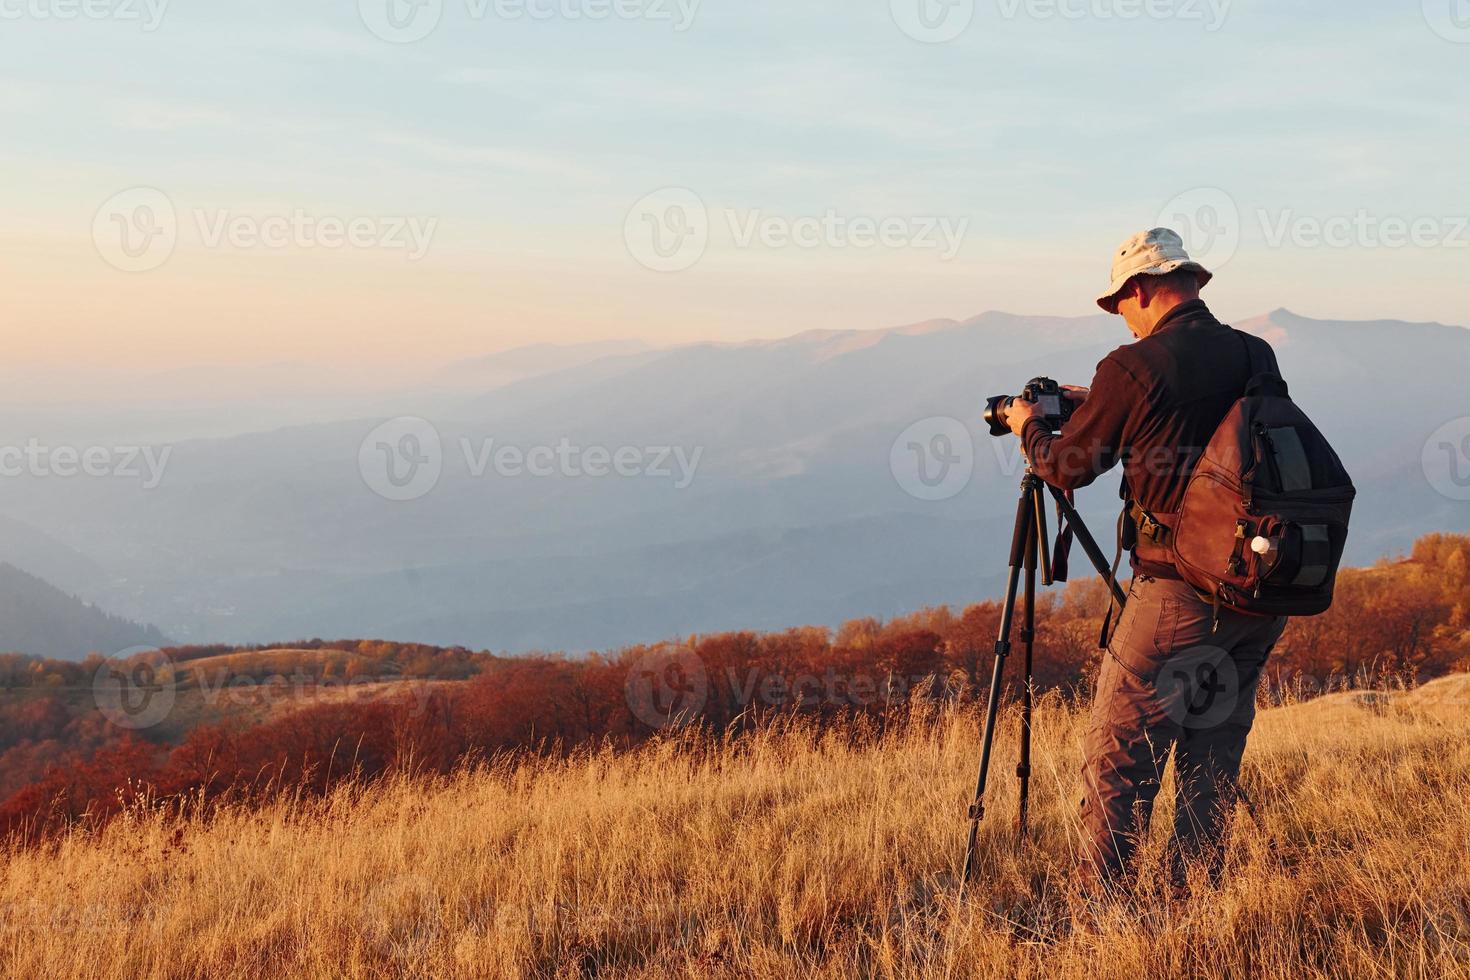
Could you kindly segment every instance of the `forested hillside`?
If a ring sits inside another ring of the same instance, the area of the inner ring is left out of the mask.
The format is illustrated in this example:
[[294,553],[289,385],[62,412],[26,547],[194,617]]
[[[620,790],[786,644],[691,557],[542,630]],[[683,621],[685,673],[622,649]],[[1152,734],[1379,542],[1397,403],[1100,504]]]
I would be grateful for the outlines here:
[[141,646],[156,646],[169,642],[158,629],[108,614],[9,564],[0,563],[0,651],[16,651],[49,658],[75,659],[97,650],[111,654]]
[[[251,798],[288,789],[318,792],[349,776],[370,778],[403,770],[449,772],[465,759],[517,749],[556,754],[597,741],[624,748],[675,728],[698,727],[714,733],[749,732],[777,718],[801,713],[822,725],[861,716],[885,723],[917,703],[963,703],[983,697],[990,674],[1000,605],[989,601],[960,610],[938,607],[891,621],[853,620],[835,631],[813,627],[771,633],[727,632],[573,658],[555,654],[509,657],[415,644],[309,641],[281,649],[177,648],[142,654],[121,665],[96,658],[79,665],[12,656],[0,662],[7,697],[0,719],[0,766],[10,798],[0,807],[0,826],[29,837],[108,816],[133,799]],[[1322,618],[1294,621],[1272,661],[1261,698],[1279,702],[1352,686],[1407,686],[1470,667],[1470,537],[1436,535],[1420,540],[1410,557],[1343,572],[1336,607]],[[1044,596],[1038,619],[1037,684],[1070,699],[1084,694],[1098,662],[1098,625],[1107,603],[1101,581],[1088,580]]]

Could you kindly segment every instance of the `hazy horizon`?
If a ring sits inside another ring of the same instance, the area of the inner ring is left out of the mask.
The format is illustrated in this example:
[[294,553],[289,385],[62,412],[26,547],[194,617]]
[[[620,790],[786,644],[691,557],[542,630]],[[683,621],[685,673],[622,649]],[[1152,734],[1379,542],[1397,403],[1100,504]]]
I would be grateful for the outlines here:
[[[637,335],[586,340],[516,342],[454,354],[428,355],[421,361],[345,361],[341,358],[301,359],[266,358],[238,362],[200,361],[150,369],[120,364],[69,368],[67,386],[58,386],[54,377],[37,373],[37,368],[52,369],[58,365],[0,366],[0,405],[62,408],[68,405],[83,406],[125,395],[138,404],[230,399],[229,383],[253,386],[262,379],[285,385],[294,378],[310,376],[315,393],[322,397],[370,392],[383,394],[446,382],[449,371],[478,361],[541,349],[572,351],[622,343],[639,345],[652,351],[702,344],[725,346],[784,342],[808,333],[878,333],[945,322],[963,323],[991,315],[1087,320],[1102,315],[1097,311],[1072,314],[1051,314],[1034,311],[991,308],[963,316],[946,315],[873,326],[796,328],[788,332],[771,332],[732,339],[706,338],[670,339],[659,343]],[[1245,323],[1282,311],[1311,320],[1361,322],[1427,322],[1470,330],[1470,322],[1410,321],[1391,312],[1340,319],[1322,316],[1285,304],[1232,318],[1211,303],[1212,310],[1226,323]],[[1124,321],[1114,318],[1119,345],[1131,342]],[[174,387],[143,388],[161,382]],[[468,376],[457,379],[461,385],[471,380]]]
[[[314,383],[310,368],[285,368],[266,385],[250,370],[196,379],[193,399],[175,403],[132,398],[101,411],[45,406],[0,412],[0,560],[182,642],[278,642],[290,638],[360,636],[518,651],[598,649],[723,628],[779,628],[893,614],[995,594],[1000,582],[982,556],[999,553],[1021,463],[1015,440],[993,440],[979,418],[984,399],[1042,373],[1084,384],[1105,352],[1126,342],[1116,319],[1097,314],[1079,319],[995,316],[874,332],[820,332],[769,343],[543,349],[480,359],[375,393]],[[1467,406],[1460,378],[1470,359],[1470,332],[1448,325],[1319,321],[1280,310],[1238,324],[1273,341],[1292,389],[1332,437],[1359,482],[1360,500],[1349,560],[1366,564],[1431,532],[1465,528]],[[1426,391],[1426,417],[1407,426],[1362,393],[1372,389]],[[1116,476],[1083,493],[1080,504],[1095,529],[1111,525]]]

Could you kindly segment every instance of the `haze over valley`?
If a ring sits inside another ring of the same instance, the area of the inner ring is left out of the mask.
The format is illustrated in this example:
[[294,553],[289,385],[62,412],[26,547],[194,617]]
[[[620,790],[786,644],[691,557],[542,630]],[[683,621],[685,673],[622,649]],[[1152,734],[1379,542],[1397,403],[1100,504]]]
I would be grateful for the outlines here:
[[[106,450],[105,474],[61,476],[30,464],[0,482],[0,559],[118,617],[151,625],[178,642],[270,642],[313,637],[373,637],[506,651],[601,649],[695,632],[835,623],[861,615],[892,616],[932,604],[972,602],[998,593],[1020,464],[1015,440],[992,440],[978,417],[986,395],[1015,391],[1036,374],[1085,385],[1100,357],[1128,338],[1113,317],[1037,318],[994,313],[885,330],[808,332],[778,340],[656,348],[636,342],[525,348],[451,364],[417,378],[355,383],[343,373],[314,388],[305,366],[172,373],[152,382],[131,410],[100,415],[60,403],[7,416],[6,445]],[[1434,479],[1431,433],[1470,414],[1470,330],[1435,324],[1321,322],[1280,310],[1238,325],[1273,340],[1293,392],[1333,440],[1361,488],[1348,562],[1362,564],[1407,548],[1421,533],[1467,529],[1448,457]],[[1110,551],[1118,481],[1108,478],[1081,496],[1088,521]],[[1411,391],[1429,410],[1411,422],[1392,406]],[[28,653],[76,657],[78,651],[60,642]]]

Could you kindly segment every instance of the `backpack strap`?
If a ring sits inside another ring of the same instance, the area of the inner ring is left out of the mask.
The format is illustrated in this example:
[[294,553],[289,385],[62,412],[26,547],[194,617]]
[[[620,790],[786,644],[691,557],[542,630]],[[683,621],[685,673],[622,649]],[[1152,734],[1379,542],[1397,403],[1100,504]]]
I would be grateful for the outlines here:
[[1174,526],[1177,521],[1177,515],[1171,514],[1161,518],[1150,512],[1135,501],[1130,501],[1127,516],[1134,530],[1134,552],[1141,560],[1164,564],[1173,564],[1175,560],[1174,541]]
[[1277,369],[1264,366],[1257,356],[1249,335],[1243,331],[1235,330],[1247,352],[1247,372],[1248,378],[1243,397],[1289,397],[1289,387]]
[[1130,501],[1129,515],[1134,523],[1140,543],[1147,541],[1162,547],[1168,547],[1173,533],[1171,527],[1134,501]]
[[[1115,584],[1125,551],[1131,550],[1128,540],[1128,525],[1129,515],[1126,503],[1125,508],[1120,514],[1117,530],[1118,545],[1109,580]],[[1107,650],[1111,643],[1115,622],[1121,620],[1122,611],[1118,606],[1118,600],[1112,589],[1109,589],[1109,601],[1107,613],[1103,622],[1099,642],[1099,649]],[[1129,594],[1133,591],[1130,583]]]
[[[1146,509],[1128,492],[1125,498],[1124,520],[1131,531],[1131,550],[1143,560],[1172,565],[1175,560],[1174,538],[1179,514],[1157,515]],[[1259,358],[1250,336],[1242,331],[1234,330],[1244,347],[1247,358],[1247,380],[1243,397],[1287,395],[1286,383],[1279,374]]]

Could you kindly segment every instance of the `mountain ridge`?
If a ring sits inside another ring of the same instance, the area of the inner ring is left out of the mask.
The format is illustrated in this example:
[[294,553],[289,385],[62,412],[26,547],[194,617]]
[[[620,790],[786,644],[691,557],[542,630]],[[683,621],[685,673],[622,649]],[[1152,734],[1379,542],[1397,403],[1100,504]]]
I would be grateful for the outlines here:
[[[363,476],[361,446],[384,416],[360,417],[177,445],[165,483],[147,494],[85,481],[10,485],[9,515],[52,536],[107,572],[86,596],[132,618],[156,623],[183,642],[256,642],[285,635],[378,635],[514,651],[546,644],[579,649],[663,638],[693,610],[738,609],[741,621],[766,626],[901,614],[918,602],[980,598],[993,592],[1021,468],[1014,440],[993,440],[979,418],[986,396],[1015,391],[1037,374],[1083,385],[1103,356],[1129,339],[1119,320],[1105,316],[1030,318],[993,311],[962,321],[931,320],[878,331],[807,332],[801,341],[690,344],[593,360],[452,401],[431,418],[439,438],[443,472],[422,497],[398,503],[376,496]],[[1421,465],[1421,446],[1445,420],[1470,416],[1470,395],[1459,381],[1470,366],[1470,331],[1445,325],[1322,321],[1279,310],[1241,323],[1244,330],[1281,332],[1278,354],[1293,391],[1338,447],[1362,489],[1349,560],[1361,564],[1408,545],[1422,532],[1470,528],[1467,508],[1432,488]],[[556,473],[544,478],[473,470],[463,448],[627,448],[651,471],[658,446],[701,454],[689,487],[650,473],[603,479]],[[921,448],[945,425],[971,472],[945,500],[915,497],[899,438],[917,424]],[[1116,518],[1116,477],[1106,477],[1081,499],[1083,514],[1102,537]],[[1421,422],[1391,417],[1371,392],[1422,390],[1430,401]]]
[[93,652],[108,656],[142,647],[154,648],[171,642],[155,627],[139,624],[107,613],[6,562],[0,562],[0,652],[15,653],[65,660],[77,660]]

